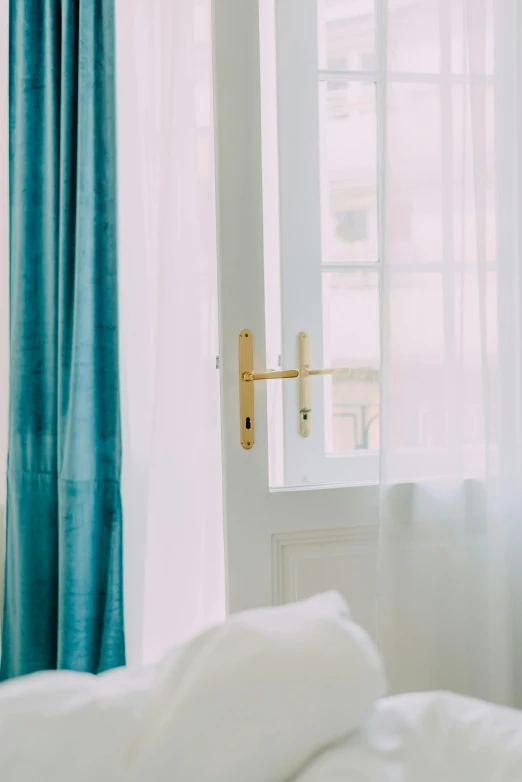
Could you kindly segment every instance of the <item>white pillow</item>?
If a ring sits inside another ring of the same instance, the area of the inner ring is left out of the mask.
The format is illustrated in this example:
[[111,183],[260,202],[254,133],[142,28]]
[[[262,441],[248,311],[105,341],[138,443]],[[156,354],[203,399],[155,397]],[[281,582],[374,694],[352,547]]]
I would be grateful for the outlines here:
[[384,674],[377,652],[365,632],[349,620],[347,608],[340,595],[329,593],[295,605],[239,613],[170,654],[157,666],[139,671],[118,671],[95,678],[71,674],[43,674],[0,688],[0,773],[0,778],[14,782],[36,782],[40,780],[90,782],[96,773],[100,782],[124,780],[159,782],[278,782],[298,771],[317,751],[348,734],[371,714],[375,700],[385,692]]
[[301,767],[314,753],[358,727],[371,714],[375,701],[385,692],[385,680],[379,656],[366,633],[350,621],[347,606],[338,594],[328,593],[297,604],[240,613],[188,646],[181,658],[175,661],[176,675],[166,677],[168,684],[158,708],[147,715],[152,729],[136,749],[137,756],[141,756],[137,779],[148,770],[152,759],[156,779],[190,782],[272,782],[285,779]]

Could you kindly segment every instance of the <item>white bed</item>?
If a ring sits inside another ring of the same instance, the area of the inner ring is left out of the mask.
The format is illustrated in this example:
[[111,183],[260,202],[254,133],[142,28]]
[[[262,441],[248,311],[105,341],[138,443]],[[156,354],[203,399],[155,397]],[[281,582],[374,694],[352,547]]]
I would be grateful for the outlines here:
[[96,677],[71,673],[38,674],[0,686],[0,778],[2,782],[189,782],[309,782],[522,782],[522,713],[445,693],[415,694],[385,699],[385,677],[378,654],[365,632],[350,621],[346,607],[339,595],[327,594],[295,605],[240,614],[175,650],[157,665],[132,670],[124,669]]
[[296,782],[522,782],[522,714],[514,710],[499,707],[449,693],[417,693],[381,699],[376,704],[374,714],[359,729],[335,747],[326,749],[307,765],[306,769],[295,777]]

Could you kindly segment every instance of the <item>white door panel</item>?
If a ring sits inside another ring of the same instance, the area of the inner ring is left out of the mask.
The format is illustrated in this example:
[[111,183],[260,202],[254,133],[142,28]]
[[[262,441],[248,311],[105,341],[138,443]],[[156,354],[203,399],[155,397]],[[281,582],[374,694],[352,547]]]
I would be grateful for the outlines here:
[[373,635],[375,631],[374,623],[376,599],[376,588],[375,575],[377,564],[377,525],[341,527],[331,530],[317,530],[274,534],[273,539],[272,566],[273,570],[273,604],[290,602],[303,599],[334,587],[349,599],[353,618]]

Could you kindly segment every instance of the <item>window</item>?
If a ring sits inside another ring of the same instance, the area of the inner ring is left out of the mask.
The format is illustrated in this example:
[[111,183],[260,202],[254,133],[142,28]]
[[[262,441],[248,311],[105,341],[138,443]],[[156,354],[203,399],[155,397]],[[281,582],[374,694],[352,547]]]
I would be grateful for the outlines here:
[[[441,418],[440,405],[429,394],[429,375],[446,370],[444,363],[458,341],[474,337],[459,333],[459,309],[476,306],[473,291],[466,289],[465,265],[477,263],[472,164],[468,159],[470,144],[463,142],[470,125],[468,55],[463,37],[466,0],[289,0],[276,6],[265,20],[263,52],[271,35],[274,64],[264,87],[265,109],[273,121],[265,121],[264,144],[267,236],[267,341],[269,354],[285,366],[295,366],[297,333],[309,332],[313,366],[351,369],[349,373],[313,379],[310,437],[305,445],[298,440],[296,388],[280,384],[269,390],[269,405],[272,439],[272,486],[377,481],[380,413],[380,335],[379,293],[383,268],[394,268],[394,307],[407,300],[411,319],[404,327],[409,333],[394,332],[398,352],[404,335],[404,383],[419,382],[408,374],[409,351],[421,352],[425,363],[423,409],[409,410],[409,426],[402,432],[404,453],[415,461],[424,447],[450,448],[452,422]],[[486,142],[485,176],[491,184],[485,210],[485,261],[494,261],[496,246],[495,231],[493,53],[491,18],[483,72],[473,78],[485,88],[485,110],[491,119]],[[400,183],[399,197],[387,202],[386,225],[383,219],[387,173]],[[423,319],[423,344],[416,345],[411,336],[415,318]],[[493,263],[488,271],[488,296],[494,301],[496,281]],[[473,370],[470,366],[463,385],[473,388]],[[449,202],[441,193],[453,193]]]

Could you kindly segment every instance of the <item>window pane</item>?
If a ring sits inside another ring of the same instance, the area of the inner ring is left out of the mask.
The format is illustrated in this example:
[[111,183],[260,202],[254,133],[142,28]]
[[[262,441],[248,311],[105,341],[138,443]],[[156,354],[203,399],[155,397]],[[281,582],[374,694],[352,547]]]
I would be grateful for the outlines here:
[[387,225],[387,245],[388,261],[395,263],[439,263],[443,257],[444,242],[442,212],[441,148],[440,87],[436,85],[395,83],[388,86],[387,155],[387,178],[393,188],[394,197],[388,199]]
[[454,73],[493,74],[494,70],[494,15],[493,0],[485,0],[475,7],[474,11],[475,15],[482,15],[483,19],[477,19],[478,24],[476,29],[485,29],[485,39],[475,36],[470,39],[469,32],[469,24],[466,20],[467,13],[466,0],[452,0],[451,7],[451,41],[452,69]]
[[[389,24],[388,29],[388,66],[391,71],[399,72],[430,73],[438,72],[440,68],[439,0],[389,0],[388,11]],[[443,0],[444,4],[449,0]]]
[[[477,259],[491,261],[495,260],[497,253],[496,220],[496,165],[494,85],[478,84],[472,87],[459,85],[452,86],[453,136],[453,190],[445,194],[446,204],[453,216],[454,244],[454,257],[457,262],[476,263]],[[476,181],[478,176],[483,182],[479,189],[485,199],[476,200]]]
[[[393,188],[394,197],[389,199],[387,217],[387,244],[388,260],[393,263],[476,262],[479,255],[481,260],[493,261],[496,256],[495,125],[494,88],[490,85],[475,85],[472,93],[469,85],[446,86],[446,107],[441,108],[441,89],[438,85],[397,83],[388,85],[387,187]],[[476,175],[484,178],[485,201],[476,202]],[[471,106],[472,98],[475,113],[481,118],[475,128]]]
[[375,70],[375,23],[374,0],[318,0],[318,36],[319,68],[335,70]]
[[379,357],[380,351],[378,274],[374,272],[323,273],[323,333],[325,366],[351,368],[351,374],[325,377],[325,432],[326,452],[332,454],[358,450],[379,449]]
[[446,345],[445,339],[452,329],[452,322],[445,322],[445,305],[442,274],[437,272],[403,274],[391,270],[388,279],[389,297],[388,316],[389,328],[386,337],[396,365],[393,375],[393,382],[388,384],[387,409],[395,412],[385,423],[393,437],[393,442],[398,452],[426,448],[443,447],[447,446],[448,425],[446,415],[447,383],[448,379],[444,369]]
[[[442,475],[448,468],[448,460],[455,458],[465,474],[479,475],[486,460],[485,441],[492,445],[498,442],[499,430],[498,379],[498,309],[497,276],[495,272],[453,271],[448,267],[442,272],[411,273],[405,274],[391,269],[388,278],[389,301],[386,339],[394,362],[395,369],[387,385],[387,410],[392,412],[383,421],[393,442],[395,455],[404,458],[403,466],[410,464],[407,469],[418,475],[419,454],[430,454],[429,470],[440,469]],[[484,433],[484,406],[488,407],[488,431]],[[484,381],[487,377],[488,399],[484,399]],[[438,450],[440,460],[433,458]]]
[[[462,399],[466,400],[464,413],[459,424],[459,440],[466,446],[480,447],[485,441],[492,445],[498,445],[500,428],[499,424],[500,412],[499,400],[498,329],[499,323],[497,273],[492,271],[480,276],[475,272],[455,273],[455,351],[458,374],[454,384],[461,396],[458,403],[463,410]],[[476,458],[482,456],[475,451],[465,453],[467,470],[476,465]],[[484,434],[484,409],[489,406],[487,421],[490,430]],[[487,378],[488,398],[484,398],[484,372]]]
[[350,82],[328,82],[319,84],[320,127],[322,263],[351,262],[373,262],[378,260],[377,192],[376,92],[374,83]]

